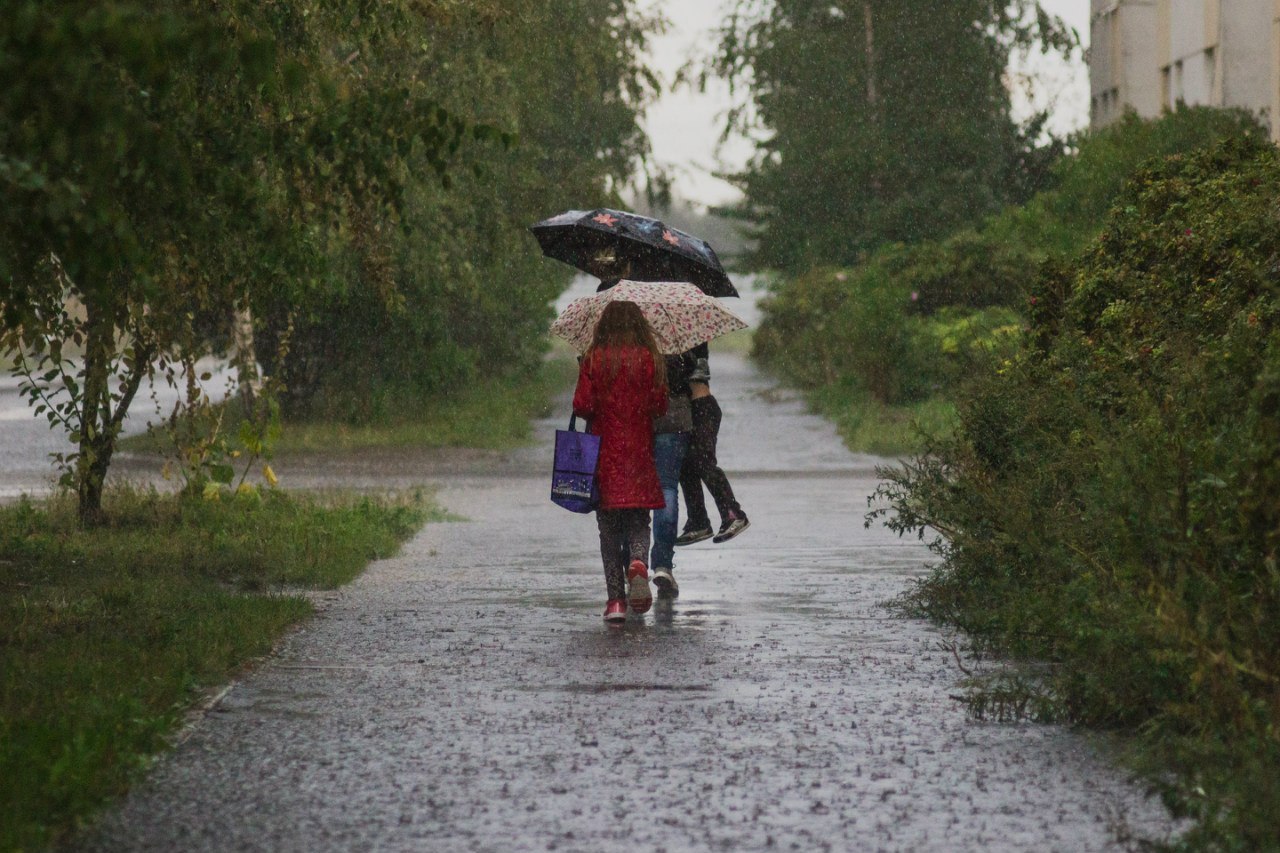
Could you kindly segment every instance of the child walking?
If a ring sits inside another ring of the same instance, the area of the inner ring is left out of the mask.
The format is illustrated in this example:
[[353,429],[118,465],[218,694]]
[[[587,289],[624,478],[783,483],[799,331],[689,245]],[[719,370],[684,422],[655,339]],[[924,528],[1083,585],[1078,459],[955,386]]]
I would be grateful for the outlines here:
[[600,500],[597,517],[608,602],[603,616],[607,623],[621,623],[626,619],[628,601],[633,612],[645,613],[652,605],[647,562],[650,543],[650,511],[666,506],[653,457],[653,419],[665,413],[667,406],[665,365],[649,326],[637,304],[621,301],[610,303],[601,314],[591,345],[582,358],[573,401],[573,413],[588,420],[590,432],[602,437],[598,473]]

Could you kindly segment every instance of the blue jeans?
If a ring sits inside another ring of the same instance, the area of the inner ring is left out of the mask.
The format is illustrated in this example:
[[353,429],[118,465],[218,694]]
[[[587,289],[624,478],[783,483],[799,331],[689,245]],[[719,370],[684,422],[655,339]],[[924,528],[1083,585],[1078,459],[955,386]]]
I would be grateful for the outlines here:
[[655,570],[662,568],[674,568],[674,545],[678,532],[679,517],[678,490],[680,474],[689,441],[688,433],[659,433],[654,435],[654,455],[656,468],[665,500],[665,508],[653,511],[653,543],[651,553],[650,567]]

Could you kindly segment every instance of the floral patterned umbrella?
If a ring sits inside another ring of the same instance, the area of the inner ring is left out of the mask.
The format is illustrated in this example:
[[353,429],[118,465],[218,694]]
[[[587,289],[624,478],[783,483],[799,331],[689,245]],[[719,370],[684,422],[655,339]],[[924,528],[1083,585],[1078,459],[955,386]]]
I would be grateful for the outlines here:
[[643,282],[624,280],[606,291],[576,300],[569,304],[551,327],[551,332],[567,341],[581,354],[590,346],[598,321],[605,307],[612,301],[629,301],[637,304],[653,329],[660,351],[664,354],[677,354],[726,333],[745,328],[747,324],[693,284],[678,282]]

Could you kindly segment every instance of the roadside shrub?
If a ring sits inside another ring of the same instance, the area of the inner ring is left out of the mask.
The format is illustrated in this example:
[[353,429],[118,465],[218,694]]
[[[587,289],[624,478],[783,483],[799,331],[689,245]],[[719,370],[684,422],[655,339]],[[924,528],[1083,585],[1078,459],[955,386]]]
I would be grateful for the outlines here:
[[810,392],[810,400],[839,423],[857,421],[861,426],[841,432],[886,448],[860,413],[841,410],[872,403],[883,410],[875,422],[892,423],[911,405],[927,401],[948,405],[956,387],[981,369],[975,360],[1012,345],[1014,331],[1031,311],[1040,318],[1034,329],[1038,341],[1055,328],[1064,305],[1063,259],[1078,252],[1103,231],[1106,210],[1141,164],[1152,157],[1190,152],[1229,137],[1265,138],[1263,128],[1245,111],[1185,106],[1154,121],[1128,115],[1112,126],[1084,135],[1073,152],[1054,165],[1052,186],[1033,197],[1026,205],[1012,208],[943,240],[881,246],[856,267],[842,270],[820,269],[781,283],[763,306],[763,320],[756,334],[755,354],[766,364]]
[[960,396],[958,433],[888,476],[880,493],[894,508],[890,524],[901,532],[935,530],[942,564],[905,602],[920,613],[962,626],[983,650],[1053,662],[1048,681],[1069,719],[1137,731],[1171,807],[1200,821],[1185,844],[1220,849],[1273,849],[1280,845],[1280,738],[1280,329],[1280,153],[1247,134],[1205,151],[1169,158],[1137,173],[1113,208],[1101,236],[1073,263],[1046,265],[1030,296],[1030,333],[1019,351],[987,368]]
[[939,242],[930,242],[896,250],[892,265],[898,284],[910,294],[910,310],[927,315],[948,307],[978,309],[1000,306],[1020,307],[1025,299],[1027,282],[1034,276],[1037,260],[1031,253],[1015,244],[992,238],[975,230],[967,230]]
[[1052,186],[1034,196],[1024,205],[1011,207],[986,221],[981,229],[994,244],[1016,245],[1041,257],[1051,254],[1075,255],[1099,235],[1112,204],[1132,175],[1145,163],[1158,158],[1187,153],[1209,147],[1225,139],[1248,135],[1264,139],[1267,132],[1247,110],[1184,105],[1156,119],[1141,119],[1132,111],[1107,127],[1086,132],[1076,141],[1074,153],[1060,159],[1052,170]]
[[1156,120],[1144,120],[1129,112],[1119,122],[1082,137],[1073,153],[1060,159],[1053,169],[1053,186],[1031,198],[1027,204],[1010,208],[978,225],[942,240],[892,248],[871,261],[887,263],[901,286],[913,294],[912,309],[926,315],[946,306],[977,308],[1000,306],[1021,308],[1040,264],[1053,255],[1077,253],[1101,232],[1108,208],[1130,178],[1144,162],[1161,157],[1192,152],[1230,137],[1249,136],[1264,138],[1265,130],[1244,110],[1201,107],[1182,107]]
[[971,365],[1007,343],[1020,326],[1018,314],[1005,307],[937,307],[926,318],[911,310],[920,293],[911,290],[911,250],[898,248],[881,253],[871,262],[855,270],[819,269],[793,280],[763,303],[767,317],[755,334],[753,355],[803,388],[850,384],[881,402],[895,404],[917,402],[946,389],[969,374]]
[[909,324],[914,350],[928,354],[930,370],[930,393],[946,391],[960,385],[977,370],[990,363],[992,359],[1015,350],[1022,330],[1023,319],[1012,309],[1004,307],[992,307],[974,311],[961,308],[945,308],[930,317],[912,320]]
[[916,348],[906,315],[907,295],[894,285],[883,266],[868,265],[854,272],[822,268],[790,281],[783,290],[764,301],[767,319],[757,331],[752,349],[756,356],[803,387],[814,388],[850,379],[882,401],[903,402],[923,397],[934,371],[929,363],[932,355]]

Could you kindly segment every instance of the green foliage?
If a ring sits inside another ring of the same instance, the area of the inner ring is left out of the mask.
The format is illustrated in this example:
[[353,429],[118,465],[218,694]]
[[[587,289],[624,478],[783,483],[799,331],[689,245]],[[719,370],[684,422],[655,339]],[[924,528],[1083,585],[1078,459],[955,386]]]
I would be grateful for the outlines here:
[[[345,450],[380,447],[431,448],[465,448],[506,451],[527,442],[531,433],[530,419],[550,415],[550,401],[574,382],[577,363],[571,358],[550,359],[533,376],[498,376],[476,380],[453,390],[425,397],[415,388],[390,386],[368,390],[360,401],[374,413],[371,419],[352,417],[348,410],[326,407],[315,413],[319,419],[288,422],[275,448],[279,453]],[[329,397],[325,402],[330,406],[349,402],[349,398]]]
[[[410,388],[419,396],[495,374],[531,374],[541,353],[550,303],[566,275],[540,258],[523,227],[552,210],[604,200],[636,170],[648,148],[636,117],[657,86],[638,58],[655,21],[635,13],[635,0],[556,0],[552,3],[433,0],[302,2],[161,3],[0,1],[0,191],[0,305],[4,354],[27,356],[27,390],[77,446],[64,456],[87,522],[94,519],[122,420],[157,359],[186,360],[227,344],[233,314],[241,328],[256,317],[258,358],[286,388],[282,403],[302,415],[315,398],[346,397],[354,411],[391,384]],[[256,359],[242,349],[235,361],[248,372]],[[74,345],[82,360],[63,358]]]
[[994,307],[1022,308],[1027,295],[1026,286],[1037,265],[1036,259],[1021,247],[974,230],[966,230],[940,241],[927,241],[908,247],[895,247],[883,252],[901,289],[910,293],[912,311],[927,315],[946,308],[979,309]]
[[[177,476],[182,480],[182,494],[212,496],[222,489],[234,488],[243,493],[256,489],[256,485],[246,482],[250,473],[262,460],[261,477],[273,488],[278,482],[269,462],[282,432],[278,399],[280,381],[272,377],[255,389],[239,387],[235,382],[229,383],[225,401],[214,401],[202,384],[213,378],[209,372],[200,373],[191,352],[182,355],[180,374],[185,380],[185,388],[166,419],[150,426],[149,433],[164,437],[160,444],[165,457],[163,475],[166,480]],[[179,371],[166,362],[163,368],[170,386],[177,387]]]
[[943,565],[912,596],[921,612],[962,626],[985,649],[1055,662],[1046,678],[1064,712],[1076,722],[1137,730],[1170,805],[1200,821],[1186,845],[1223,849],[1271,849],[1280,844],[1274,816],[1280,807],[1280,653],[1280,323],[1280,152],[1247,136],[1195,154],[1169,158],[1135,175],[1108,218],[1103,234],[1073,263],[1048,265],[1033,291],[1030,333],[1020,351],[984,372],[959,399],[959,433],[889,476],[882,493],[896,512],[889,523],[902,532],[938,531]]
[[913,313],[912,282],[929,280],[928,264],[922,272],[913,265],[918,253],[900,247],[881,251],[870,262],[854,270],[818,269],[790,281],[762,304],[766,318],[755,334],[754,355],[792,381],[808,389],[842,385],[865,393],[881,403],[896,404],[918,402],[961,381],[975,366],[1009,345],[1011,334],[1019,329],[1019,317],[1006,307],[992,307],[977,310],[943,309],[926,318]]
[[419,501],[381,502],[365,498],[322,501],[269,493],[258,499],[203,500],[162,497],[152,493],[111,492],[107,495],[103,524],[89,533],[79,529],[75,502],[61,498],[39,504],[24,501],[0,509],[0,739],[0,850],[42,849],[142,772],[202,689],[219,684],[250,658],[267,653],[284,630],[311,612],[310,602],[297,594],[261,593],[287,586],[331,587],[352,579],[369,560],[390,555],[428,515]]
[[1076,49],[1075,34],[1031,0],[950,2],[944,15],[928,0],[776,0],[739,0],[723,31],[712,69],[742,93],[738,108],[729,114],[728,128],[746,132],[756,140],[756,155],[736,180],[747,198],[738,214],[758,227],[759,245],[752,258],[757,265],[796,272],[813,265],[855,263],[866,252],[888,242],[908,242],[941,237],[1030,194],[1044,168],[1033,144],[1041,122],[1035,119],[1021,132],[1010,117],[1010,93],[1004,81],[1011,52],[1035,45],[1064,53]]
[[637,116],[656,93],[657,84],[639,60],[656,22],[638,13],[634,0],[524,0],[480,27],[466,14],[440,23],[418,39],[414,61],[423,79],[449,109],[515,132],[519,142],[509,151],[477,145],[460,152],[461,168],[447,187],[427,180],[412,185],[395,227],[369,219],[357,221],[351,244],[335,247],[331,274],[309,286],[301,301],[291,291],[264,291],[254,308],[261,322],[259,352],[273,352],[276,338],[293,320],[294,335],[289,358],[268,368],[281,374],[288,389],[284,402],[289,416],[314,419],[338,410],[349,424],[373,424],[398,415],[383,404],[394,392],[415,399],[451,395],[470,383],[534,373],[544,351],[551,303],[567,282],[570,269],[542,257],[526,226],[559,210],[617,201],[613,192],[641,168],[649,146]]
[[[1256,121],[1240,111],[1185,107],[1152,122],[1131,117],[1080,139],[1078,149],[1052,168],[1054,186],[980,224],[940,240],[882,246],[855,267],[841,271],[810,274],[785,281],[763,306],[764,317],[757,339],[757,353],[785,375],[831,400],[841,399],[862,408],[878,406],[883,415],[874,418],[826,407],[841,422],[857,422],[858,428],[843,430],[848,437],[858,436],[856,448],[902,446],[892,425],[897,418],[884,407],[949,394],[980,365],[982,352],[1007,348],[1028,311],[1043,314],[1055,297],[1042,285],[1034,286],[1042,267],[1052,271],[1060,254],[1076,250],[1102,232],[1105,210],[1140,164],[1154,154],[1184,153],[1232,136],[1263,136]],[[886,425],[885,437],[875,437],[876,424]]]
[[1022,205],[1012,206],[986,221],[981,230],[991,244],[1011,246],[1040,258],[1053,254],[1074,255],[1100,234],[1109,209],[1132,175],[1148,160],[1195,151],[1226,139],[1248,134],[1264,138],[1266,131],[1246,110],[1182,106],[1153,120],[1143,120],[1131,111],[1108,127],[1085,132],[1075,143],[1075,151],[1057,161],[1051,169],[1050,185]]
[[950,434],[957,422],[955,405],[943,395],[937,394],[917,402],[893,405],[882,402],[852,383],[841,383],[813,389],[807,396],[812,409],[832,422],[846,446],[859,452],[889,457],[899,457],[918,452],[930,437]]
[[[437,100],[404,57],[439,13],[431,4],[385,3],[372,15],[359,0],[322,4],[233,2],[216,6],[183,0],[159,3],[5,0],[0,7],[0,160],[0,306],[3,310],[3,348],[52,360],[26,378],[79,447],[70,460],[86,522],[98,515],[102,488],[123,417],[155,358],[200,346],[189,334],[196,317],[227,316],[257,290],[315,269],[315,248],[343,237],[353,215],[388,219],[402,206],[411,152],[435,180],[444,174],[465,136],[494,136],[492,129],[472,129]],[[56,347],[83,346],[83,365],[73,372],[62,368],[60,352],[48,352],[51,339]],[[72,296],[83,311],[58,313]]]

